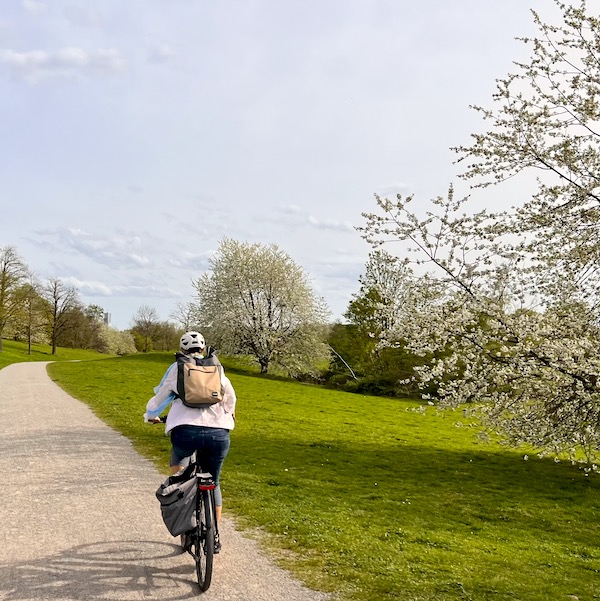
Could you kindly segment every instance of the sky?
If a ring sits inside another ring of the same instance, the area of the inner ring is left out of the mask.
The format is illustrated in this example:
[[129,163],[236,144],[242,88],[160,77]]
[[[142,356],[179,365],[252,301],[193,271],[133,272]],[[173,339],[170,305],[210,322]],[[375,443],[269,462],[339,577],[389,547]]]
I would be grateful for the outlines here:
[[484,126],[469,104],[490,105],[496,81],[512,70],[512,61],[527,58],[527,48],[514,38],[535,33],[530,8],[544,16],[556,14],[553,0],[420,0],[221,0],[103,0],[2,0],[0,12],[0,247],[12,245],[40,280],[57,277],[78,288],[83,304],[98,304],[111,315],[111,325],[126,330],[141,305],[154,307],[162,320],[168,319],[178,303],[194,300],[192,282],[206,270],[222,238],[277,245],[304,268],[316,293],[328,302],[333,320],[341,318],[358,286],[370,248],[354,227],[365,224],[361,213],[376,210],[374,195],[415,194],[414,204],[425,209],[430,199],[444,194],[458,173],[450,147],[465,143]]

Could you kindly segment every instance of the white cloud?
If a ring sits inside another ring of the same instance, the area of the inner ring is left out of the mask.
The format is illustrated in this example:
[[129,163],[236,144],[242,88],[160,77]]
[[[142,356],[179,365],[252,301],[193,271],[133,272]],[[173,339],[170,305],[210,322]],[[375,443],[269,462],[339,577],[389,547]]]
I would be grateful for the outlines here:
[[23,0],[22,5],[26,11],[33,15],[40,14],[44,12],[47,8],[45,3],[40,1],[34,0]]
[[151,261],[141,250],[143,246],[142,241],[139,237],[125,233],[116,236],[108,237],[97,236],[79,229],[61,227],[51,230],[38,231],[35,243],[43,248],[83,255],[95,262],[113,268],[137,268],[149,266]]
[[176,291],[166,287],[153,284],[143,285],[121,285],[117,284],[109,285],[104,282],[92,280],[84,280],[74,277],[63,277],[62,281],[77,288],[80,293],[85,296],[98,297],[123,297],[146,298],[179,298],[180,294]]
[[0,62],[18,68],[37,68],[49,62],[49,56],[46,52],[40,51],[31,51],[22,53],[11,50],[0,50]]
[[61,278],[64,283],[77,288],[80,293],[84,295],[97,296],[113,296],[113,289],[105,283],[94,281],[86,281],[73,276]]
[[5,65],[17,79],[23,79],[31,83],[37,83],[42,80],[53,77],[70,77],[80,74],[93,73],[112,74],[121,73],[127,70],[128,62],[115,48],[101,49],[89,52],[80,48],[66,47],[53,53],[37,50],[21,52],[10,49],[0,50],[0,65]]
[[197,272],[206,270],[209,266],[209,259],[214,255],[215,251],[210,250],[199,254],[195,254],[187,252],[180,252],[171,258],[169,260],[169,264],[178,268],[191,269]]

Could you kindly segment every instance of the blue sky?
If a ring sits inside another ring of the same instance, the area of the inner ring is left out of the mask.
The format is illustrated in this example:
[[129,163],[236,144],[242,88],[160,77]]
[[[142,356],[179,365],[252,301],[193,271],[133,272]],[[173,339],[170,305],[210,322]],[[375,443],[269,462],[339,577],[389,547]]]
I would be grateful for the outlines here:
[[0,246],[14,245],[39,278],[59,277],[79,287],[83,302],[98,304],[111,314],[114,327],[126,328],[140,305],[152,305],[165,320],[178,302],[191,300],[192,283],[206,268],[222,237],[278,245],[306,270],[317,293],[325,298],[335,318],[340,318],[357,287],[369,249],[353,227],[362,224],[361,212],[374,210],[373,194],[413,193],[423,208],[431,197],[444,194],[455,173],[450,146],[468,142],[468,135],[483,126],[469,104],[489,104],[495,80],[511,70],[511,61],[524,58],[526,50],[514,37],[534,33],[529,7],[545,15],[555,12],[552,0],[472,0],[407,2],[403,0],[244,0],[216,2],[197,0],[107,0],[95,3],[71,0],[10,0],[0,6],[0,175],[1,181]]

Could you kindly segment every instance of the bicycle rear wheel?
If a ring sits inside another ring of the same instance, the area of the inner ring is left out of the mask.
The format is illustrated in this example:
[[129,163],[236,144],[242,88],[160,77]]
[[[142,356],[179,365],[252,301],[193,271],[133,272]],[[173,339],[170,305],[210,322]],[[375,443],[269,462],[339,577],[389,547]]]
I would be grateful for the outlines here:
[[200,490],[198,497],[199,499],[197,511],[197,525],[195,534],[192,541],[191,549],[191,553],[195,560],[197,580],[201,591],[207,591],[211,583],[214,553],[214,542],[215,538],[213,510],[208,491]]

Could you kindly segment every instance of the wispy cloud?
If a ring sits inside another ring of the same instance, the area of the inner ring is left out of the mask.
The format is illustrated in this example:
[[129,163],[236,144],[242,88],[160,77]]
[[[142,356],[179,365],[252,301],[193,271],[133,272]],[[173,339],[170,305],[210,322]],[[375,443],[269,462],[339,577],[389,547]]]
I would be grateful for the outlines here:
[[197,254],[191,253],[186,251],[174,253],[174,256],[169,259],[169,264],[175,267],[190,270],[190,269],[196,272],[207,270],[209,266],[209,260],[215,253],[214,249]]
[[112,285],[93,280],[84,280],[74,277],[66,277],[61,279],[67,284],[76,287],[83,296],[114,297],[155,298],[179,298],[181,293],[162,285],[153,284],[143,285],[124,285],[116,284]]
[[59,77],[71,77],[81,74],[116,74],[126,72],[128,65],[127,60],[115,48],[99,49],[91,52],[80,48],[72,47],[67,47],[53,53],[39,50],[34,50],[23,52],[7,49],[0,50],[0,65],[6,66],[14,77],[34,84],[48,78]]
[[267,217],[267,220],[294,229],[302,227],[308,227],[320,230],[338,231],[343,233],[348,232],[356,233],[354,227],[350,222],[346,221],[322,219],[306,212],[301,207],[291,204],[289,205],[282,205],[278,207],[276,213]]
[[138,268],[150,265],[151,261],[143,252],[144,246],[141,237],[124,233],[110,237],[104,237],[89,233],[79,229],[62,227],[50,230],[41,230],[36,232],[37,237],[33,242],[47,249],[69,252],[73,254],[81,254],[95,262],[113,268]]
[[112,288],[105,283],[97,281],[83,280],[73,276],[60,278],[67,285],[75,287],[82,295],[99,296],[113,296],[114,293]]

